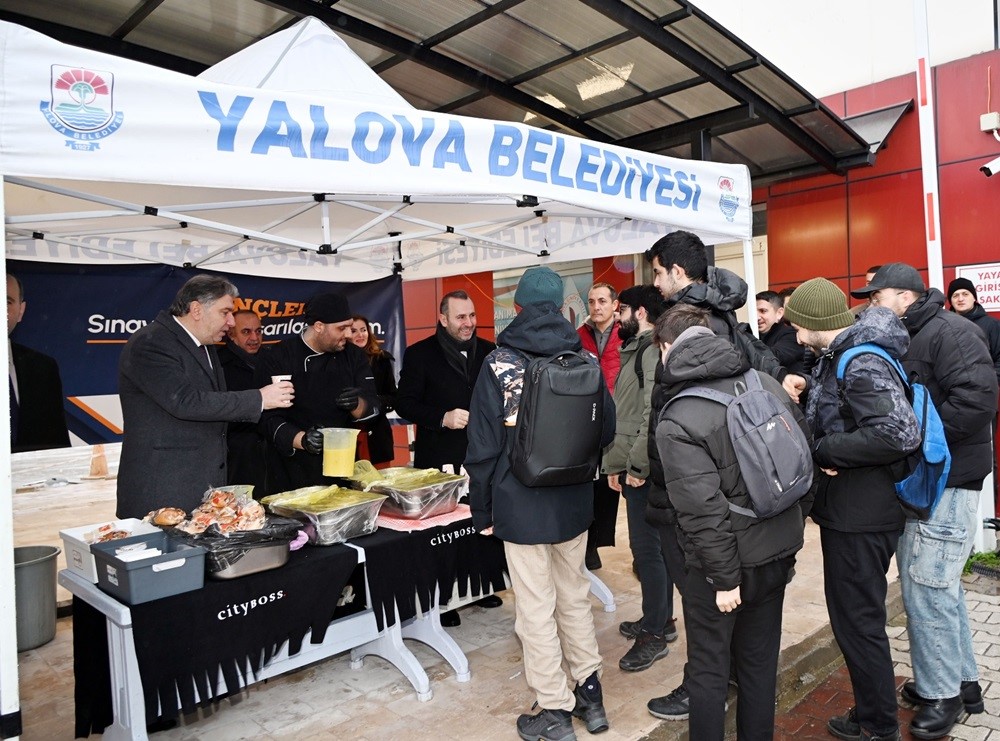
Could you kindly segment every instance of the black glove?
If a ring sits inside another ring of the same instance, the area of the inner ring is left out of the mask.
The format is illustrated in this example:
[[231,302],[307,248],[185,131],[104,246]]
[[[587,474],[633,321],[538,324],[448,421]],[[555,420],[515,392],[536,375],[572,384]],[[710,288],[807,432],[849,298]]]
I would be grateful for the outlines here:
[[343,390],[335,399],[335,403],[338,408],[347,411],[353,411],[358,407],[360,399],[360,389],[354,387],[350,387]]
[[323,451],[323,434],[319,427],[314,426],[305,432],[301,442],[303,450],[308,453],[314,455],[320,455]]

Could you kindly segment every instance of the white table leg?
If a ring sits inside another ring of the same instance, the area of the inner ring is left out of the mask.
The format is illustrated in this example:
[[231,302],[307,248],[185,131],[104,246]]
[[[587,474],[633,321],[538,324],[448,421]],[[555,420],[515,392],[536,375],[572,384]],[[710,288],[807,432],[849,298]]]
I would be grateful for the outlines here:
[[584,570],[591,583],[590,592],[603,604],[605,612],[616,612],[616,606],[613,594],[606,584],[594,574],[585,568]]
[[471,673],[467,657],[454,640],[442,627],[440,623],[440,609],[436,604],[429,612],[419,615],[404,622],[402,626],[402,637],[419,641],[429,646],[441,655],[452,667],[456,673],[457,682],[467,682],[471,680]]
[[422,702],[429,701],[433,696],[428,676],[416,658],[403,643],[403,636],[399,620],[392,626],[385,628],[378,638],[355,648],[351,649],[351,667],[357,669],[362,667],[364,656],[375,655],[385,659],[398,668],[410,682],[416,691],[418,700]]

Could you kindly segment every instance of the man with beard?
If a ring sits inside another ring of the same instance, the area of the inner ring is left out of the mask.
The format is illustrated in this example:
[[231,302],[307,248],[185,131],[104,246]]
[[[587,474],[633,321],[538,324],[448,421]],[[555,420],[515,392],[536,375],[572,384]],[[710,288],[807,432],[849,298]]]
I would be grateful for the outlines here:
[[307,301],[304,310],[305,329],[299,337],[285,340],[262,353],[255,371],[256,379],[268,379],[275,375],[290,375],[296,396],[294,405],[269,411],[263,415],[262,428],[267,442],[278,454],[275,475],[269,477],[268,486],[271,492],[333,482],[322,472],[323,435],[320,429],[329,427],[352,428],[356,422],[378,414],[378,400],[370,365],[362,350],[349,341],[353,331],[352,314],[347,300],[342,294],[330,292],[317,295]]
[[653,325],[665,308],[665,304],[657,289],[652,284],[629,287],[620,294],[620,369],[615,383],[613,396],[616,410],[616,430],[614,442],[603,451],[601,472],[606,476],[609,487],[623,496],[626,502],[630,547],[642,594],[642,614],[639,620],[621,622],[619,632],[635,642],[618,664],[623,671],[642,671],[669,653],[668,644],[678,638],[673,616],[673,585],[663,556],[658,529],[646,521],[649,468],[647,431],[650,425],[650,399],[659,352],[651,340]]
[[967,278],[961,277],[953,280],[948,287],[948,299],[952,311],[972,321],[985,335],[993,365],[1000,385],[1000,322],[988,315],[984,308],[978,301],[978,295],[974,284]]
[[[441,300],[438,325],[435,334],[408,347],[404,354],[396,400],[396,408],[398,415],[417,426],[414,447],[414,467],[419,468],[441,468],[447,465],[456,473],[460,472],[465,460],[468,442],[467,435],[470,402],[475,384],[486,356],[496,348],[494,342],[476,336],[477,317],[474,303],[465,291],[458,290],[446,294]],[[460,625],[460,618],[454,610],[441,614],[441,623],[448,628]],[[502,605],[502,600],[493,594],[476,602],[479,606],[491,608]]]
[[[226,380],[227,388],[232,391],[244,390],[254,388],[254,373],[257,357],[262,341],[262,328],[260,319],[254,311],[243,309],[233,313],[234,326],[229,328],[223,346],[217,350]],[[230,422],[227,434],[229,484],[252,484],[258,497],[262,496],[264,491],[265,459],[265,446],[256,424],[247,422]]]

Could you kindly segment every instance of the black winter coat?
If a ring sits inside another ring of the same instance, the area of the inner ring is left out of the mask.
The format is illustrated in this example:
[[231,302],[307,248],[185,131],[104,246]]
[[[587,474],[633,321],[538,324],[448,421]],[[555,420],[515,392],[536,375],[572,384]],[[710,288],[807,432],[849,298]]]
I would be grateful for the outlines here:
[[[680,538],[688,566],[703,572],[716,591],[728,590],[740,585],[742,568],[757,566],[794,555],[803,545],[804,509],[798,504],[767,520],[748,517],[730,510],[729,503],[749,509],[751,504],[726,424],[726,406],[698,397],[685,397],[663,408],[655,433],[669,499],[675,509]],[[701,326],[686,330],[671,347],[662,376],[668,398],[691,386],[702,386],[733,394],[749,365],[731,343]],[[789,413],[808,435],[804,417],[776,380],[759,373],[762,386],[782,400]]]
[[472,374],[467,378],[448,363],[445,352],[436,336],[431,336],[408,347],[404,356],[396,400],[396,408],[399,416],[416,425],[416,437],[414,447],[414,465],[418,468],[440,468],[445,464],[451,464],[457,473],[466,458],[467,429],[453,430],[442,426],[442,420],[446,412],[458,408],[468,410],[475,383],[485,358],[496,346],[488,340],[477,337]]
[[902,320],[911,336],[909,349],[902,361],[906,370],[927,386],[942,420],[952,460],[947,486],[981,490],[984,477],[992,471],[993,457],[991,438],[992,422],[996,414],[998,389],[993,365],[981,330],[957,314],[943,310],[944,296],[938,289],[932,288],[908,309]]
[[816,493],[811,515],[819,525],[843,532],[885,532],[903,529],[904,515],[896,497],[894,484],[906,473],[906,457],[921,443],[918,425],[898,375],[882,357],[864,352],[847,365],[843,381],[836,380],[836,367],[841,354],[850,347],[869,341],[880,345],[894,358],[904,356],[910,339],[899,319],[889,309],[873,307],[861,313],[855,324],[838,335],[814,368],[806,417],[814,437],[814,460],[821,468],[837,470],[835,477],[818,470]]
[[[468,449],[465,466],[470,478],[470,504],[475,527],[480,531],[492,525],[496,536],[504,541],[521,544],[552,544],[565,542],[586,531],[594,519],[594,487],[591,481],[575,485],[527,488],[510,471],[509,455],[513,443],[515,426],[505,424],[505,402],[503,389],[492,364],[505,347],[510,347],[529,357],[553,355],[562,351],[580,351],[582,347],[579,334],[551,302],[526,306],[498,337],[500,348],[488,357],[477,380],[471,404],[468,431]],[[605,386],[602,449],[615,438],[615,408],[613,399]]]
[[969,313],[959,315],[974,322],[985,335],[997,378],[998,384],[1000,384],[1000,321],[990,316],[981,305],[977,302]]
[[375,464],[391,461],[394,457],[394,444],[391,426],[385,415],[395,409],[397,389],[392,365],[394,359],[390,353],[384,351],[375,357],[368,356],[371,363],[375,386],[379,401],[379,414],[375,417],[358,424],[366,436],[370,462]]

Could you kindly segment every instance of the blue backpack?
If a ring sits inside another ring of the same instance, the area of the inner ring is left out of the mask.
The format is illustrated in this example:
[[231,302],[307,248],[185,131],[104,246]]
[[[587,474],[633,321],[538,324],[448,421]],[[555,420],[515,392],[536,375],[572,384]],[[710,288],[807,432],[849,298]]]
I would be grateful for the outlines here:
[[911,465],[910,474],[894,484],[898,499],[907,516],[925,520],[929,518],[946,485],[951,465],[951,457],[946,440],[943,423],[926,387],[918,382],[910,382],[901,363],[880,346],[873,343],[863,343],[845,351],[839,358],[836,374],[837,381],[842,383],[848,363],[859,354],[872,353],[884,359],[893,367],[903,383],[917,420],[922,439],[921,446],[908,458]]

